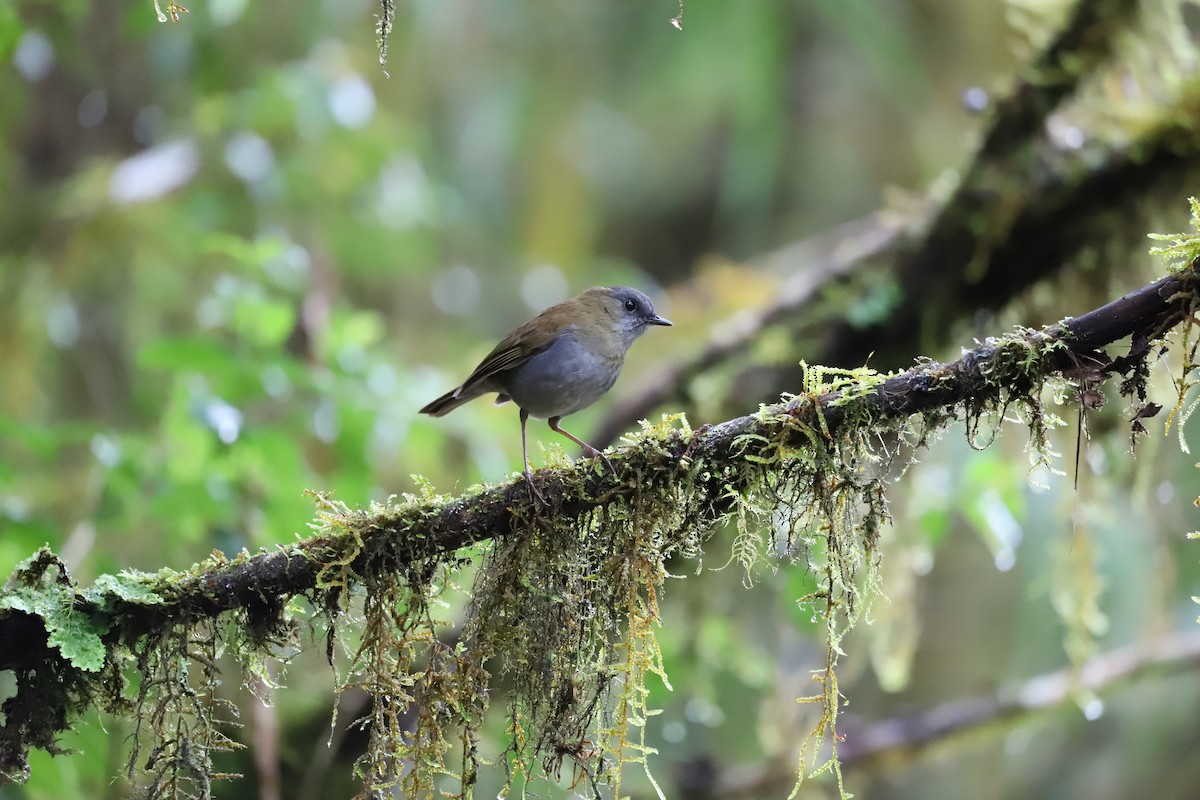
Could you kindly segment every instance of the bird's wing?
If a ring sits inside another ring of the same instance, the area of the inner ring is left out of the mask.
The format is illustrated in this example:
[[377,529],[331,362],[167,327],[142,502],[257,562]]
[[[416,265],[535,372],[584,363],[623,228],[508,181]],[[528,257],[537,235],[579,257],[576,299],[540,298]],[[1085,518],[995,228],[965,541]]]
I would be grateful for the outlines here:
[[463,384],[468,385],[493,376],[497,373],[520,365],[532,355],[521,345],[515,345],[500,351],[494,351],[482,361]]
[[465,389],[479,382],[484,381],[501,372],[519,367],[535,355],[547,349],[562,333],[561,329],[548,333],[532,325],[536,319],[517,328],[496,346],[483,360],[463,383],[461,388]]

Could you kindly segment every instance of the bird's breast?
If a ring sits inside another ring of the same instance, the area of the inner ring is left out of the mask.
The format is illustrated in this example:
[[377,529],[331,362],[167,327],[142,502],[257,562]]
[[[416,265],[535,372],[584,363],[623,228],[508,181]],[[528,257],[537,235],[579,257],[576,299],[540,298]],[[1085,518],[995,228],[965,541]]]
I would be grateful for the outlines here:
[[598,353],[584,344],[570,331],[558,337],[548,348],[532,356],[520,366],[496,376],[495,381],[501,384],[516,404],[534,417],[543,418],[566,416],[592,404],[611,388],[619,374],[623,363],[623,353]]

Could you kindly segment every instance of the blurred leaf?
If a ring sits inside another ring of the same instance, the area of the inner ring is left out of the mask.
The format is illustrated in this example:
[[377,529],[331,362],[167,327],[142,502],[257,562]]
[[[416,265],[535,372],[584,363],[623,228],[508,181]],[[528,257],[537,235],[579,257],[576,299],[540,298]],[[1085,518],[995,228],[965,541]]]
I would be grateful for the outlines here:
[[816,637],[824,630],[825,624],[818,612],[813,609],[811,600],[800,602],[801,598],[809,597],[817,589],[817,581],[811,570],[795,567],[786,572],[785,590],[781,595],[781,601],[785,603],[787,617],[795,628],[805,634]]
[[247,297],[238,302],[236,309],[236,331],[250,343],[264,347],[278,347],[282,353],[281,345],[286,341],[295,324],[295,312],[290,302],[260,297]]
[[864,328],[886,320],[892,311],[902,298],[900,289],[896,281],[888,276],[880,276],[869,284],[868,291],[845,309],[845,317],[853,325]]
[[285,241],[277,237],[261,237],[254,240],[221,232],[207,234],[201,243],[201,250],[212,254],[226,256],[241,265],[258,269],[271,260],[283,256],[287,245]]
[[138,350],[137,359],[138,366],[146,369],[179,370],[191,370],[203,373],[219,373],[225,369],[235,360],[229,348],[209,338],[191,337],[163,338],[152,340],[144,345]]
[[176,379],[170,402],[162,421],[164,438],[166,478],[181,484],[188,484],[199,480],[208,470],[218,442],[214,433],[201,424],[193,412],[194,399],[181,381]]
[[936,549],[944,540],[950,528],[950,522],[951,516],[945,508],[927,510],[920,514],[917,519],[920,533],[925,542],[932,548]]
[[33,551],[45,544],[52,548],[59,547],[63,538],[62,532],[50,523],[37,518],[16,520],[0,516],[0,574],[8,574]]
[[7,61],[10,57],[16,45],[24,31],[24,25],[16,10],[15,5],[10,3],[0,4],[0,60]]
[[323,344],[326,357],[333,361],[342,372],[351,374],[360,375],[367,370],[368,364],[367,348],[381,340],[386,329],[379,315],[369,311],[343,312],[335,314],[324,334]]
[[74,726],[64,733],[58,744],[69,756],[54,756],[42,750],[30,751],[30,779],[14,796],[34,800],[63,800],[70,798],[133,797],[134,791],[123,778],[113,778],[123,773],[124,748],[113,744],[123,740],[128,731],[124,723],[93,709],[85,712]]

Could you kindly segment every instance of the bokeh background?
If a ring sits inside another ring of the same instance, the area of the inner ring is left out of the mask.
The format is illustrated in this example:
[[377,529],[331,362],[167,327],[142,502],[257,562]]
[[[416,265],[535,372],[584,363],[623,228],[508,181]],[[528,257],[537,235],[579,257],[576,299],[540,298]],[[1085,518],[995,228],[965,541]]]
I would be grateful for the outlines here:
[[[314,488],[355,506],[414,488],[417,473],[446,493],[505,478],[521,465],[516,411],[479,402],[435,421],[415,410],[459,381],[509,328],[590,285],[624,283],[645,289],[676,324],[638,342],[611,397],[572,419],[571,430],[586,439],[616,405],[666,366],[688,360],[743,313],[768,306],[788,279],[812,267],[800,243],[881,210],[898,218],[942,195],[971,157],[989,94],[1003,89],[1073,4],[854,0],[686,0],[619,0],[401,0],[382,67],[374,30],[378,7],[363,0],[196,0],[178,22],[160,23],[150,0],[20,1],[0,7],[0,565],[4,572],[48,541],[83,583],[117,569],[183,568],[211,553],[287,543],[308,529]],[[1200,689],[1190,643],[1200,551],[1183,536],[1197,525],[1195,461],[1156,423],[1132,456],[1121,400],[1095,416],[1074,485],[1075,411],[1065,403],[1056,472],[1031,469],[1021,424],[1005,425],[990,450],[974,450],[959,431],[934,444],[896,485],[883,571],[886,596],[843,646],[844,750],[850,754],[889,720],[923,721],[978,706],[988,724],[922,745],[906,727],[902,746],[846,765],[847,790],[869,798],[1132,797],[1193,798],[1200,794]],[[794,602],[806,590],[802,564],[745,574],[727,562],[731,537],[717,532],[702,565],[681,564],[664,600],[661,641],[674,692],[654,685],[654,772],[668,797],[786,797],[812,716],[793,699],[812,692],[809,671],[824,663],[819,623]],[[288,658],[270,709],[240,686],[235,664],[224,688],[242,710],[244,750],[221,761],[246,777],[215,786],[218,798],[350,797],[363,735],[343,728],[365,700],[335,695],[320,641]],[[976,336],[1080,313],[1162,274],[1143,244],[1103,242],[999,311],[955,310],[962,323],[925,335],[921,355],[951,359]],[[0,798],[133,797],[122,775],[129,723],[94,717],[63,744],[82,752],[57,759],[37,753],[28,785],[0,788]],[[1067,676],[1067,699],[1039,713],[987,711],[989,701],[1046,688],[1030,680],[1113,655],[1166,665],[1093,694]],[[691,379],[682,409],[696,426],[773,399],[743,389],[729,365]],[[1185,82],[1194,5],[1144,3],[1167,22],[1143,48],[1174,48]],[[733,365],[812,359],[811,340],[767,333]],[[1187,187],[1147,199],[1143,231],[1185,229]],[[822,296],[813,317],[842,316],[872,300],[870,276]],[[1172,103],[1114,80],[1111,91],[1144,111]],[[1155,377],[1161,403],[1171,403],[1169,356]],[[1134,117],[1092,113],[1110,136]],[[805,783],[803,797],[836,793],[827,776]],[[649,782],[629,776],[634,797],[653,797]],[[329,749],[331,706],[346,705]]]

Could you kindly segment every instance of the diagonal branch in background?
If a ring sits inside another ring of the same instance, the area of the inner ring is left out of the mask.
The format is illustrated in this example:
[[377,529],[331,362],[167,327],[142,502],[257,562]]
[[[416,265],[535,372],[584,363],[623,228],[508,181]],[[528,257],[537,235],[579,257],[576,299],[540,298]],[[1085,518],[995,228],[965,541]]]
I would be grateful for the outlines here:
[[[1004,688],[995,695],[945,704],[915,716],[883,721],[861,722],[855,743],[841,751],[847,764],[865,765],[891,752],[915,749],[1000,720],[1019,718],[1058,707],[1076,698],[1110,690],[1116,685],[1153,672],[1193,672],[1200,664],[1200,632],[1188,631],[1167,636],[1155,641],[1126,646],[1099,655],[1078,666],[1044,674]],[[853,734],[848,730],[848,741]]]
[[[1142,374],[1151,341],[1191,315],[1200,302],[1200,278],[1190,269],[1167,277],[1096,310],[1043,331],[1022,331],[985,343],[948,365],[928,362],[891,377],[876,376],[822,395],[809,394],[691,433],[675,429],[645,436],[613,456],[616,474],[585,462],[535,474],[540,493],[552,503],[549,510],[534,502],[522,479],[457,498],[425,498],[360,512],[327,507],[321,515],[334,519],[339,533],[313,537],[273,551],[204,563],[183,574],[103,576],[92,589],[78,590],[53,555],[43,549],[10,579],[0,597],[0,669],[13,672],[17,689],[3,704],[5,720],[0,732],[0,774],[12,779],[26,773],[29,747],[54,748],[54,739],[88,706],[122,696],[121,653],[138,650],[140,644],[230,612],[240,612],[246,637],[268,639],[291,598],[303,595],[328,608],[329,583],[330,569],[358,582],[373,575],[422,571],[469,545],[493,538],[503,540],[536,524],[540,514],[552,513],[558,520],[582,519],[619,500],[633,500],[646,490],[687,481],[693,514],[688,527],[702,532],[738,510],[738,482],[778,460],[780,452],[824,448],[851,429],[881,431],[895,428],[917,413],[945,420],[958,415],[975,416],[1013,396],[1034,391],[1052,374],[1095,381],[1116,371]],[[1132,336],[1130,355],[1112,360],[1098,349]]]
[[[353,567],[365,572],[370,562],[383,558],[394,564],[447,553],[491,537],[504,537],[537,513],[523,480],[517,480],[448,502],[430,501],[421,507],[416,519],[360,514],[357,526],[364,536],[364,546]],[[117,611],[131,611],[149,628],[172,617],[183,607],[191,618],[212,616],[238,608],[252,610],[317,590],[315,579],[334,541],[318,537],[201,572],[175,585],[173,603],[146,609],[135,603],[117,603]],[[1063,343],[1040,368],[1048,372],[1075,371],[1081,363],[1091,363],[1098,374],[1112,361],[1094,351],[1127,337],[1155,338],[1182,320],[1199,294],[1196,276],[1190,272],[1169,276],[1102,307],[1034,335]],[[1000,354],[995,343],[986,343],[948,364],[925,364],[892,377],[856,401],[876,410],[880,422],[998,394],[1006,388],[989,375]],[[656,443],[627,448],[613,456],[614,464],[636,464],[645,469],[676,472],[685,456],[721,463],[747,456],[734,443],[748,434],[768,436],[774,447],[781,431],[780,415],[800,414],[803,397],[770,409],[779,413],[742,416],[698,431],[689,439],[677,433],[664,449]],[[572,467],[535,473],[540,489],[561,501],[555,513],[576,516],[603,504],[612,494],[633,492],[616,474],[593,471],[590,463],[580,462]],[[0,620],[0,671],[37,663],[21,645],[32,644],[26,615],[7,613]],[[836,404],[838,393],[818,398],[830,435],[836,432],[848,406]],[[582,473],[590,498],[560,496],[565,472]],[[714,505],[723,493],[719,479],[712,488]]]
[[[1140,5],[1130,0],[1080,0],[1052,40],[1024,68],[1012,87],[994,104],[974,156],[950,196],[934,209],[921,208],[903,219],[878,213],[844,227],[842,237],[810,257],[813,247],[807,241],[769,257],[770,262],[791,261],[779,303],[714,339],[699,352],[611,409],[591,439],[608,445],[629,427],[663,405],[686,406],[689,382],[698,374],[744,354],[763,331],[774,324],[795,327],[812,312],[823,293],[834,284],[870,271],[870,286],[896,283],[896,305],[872,325],[840,319],[821,332],[822,346],[806,356],[813,362],[849,368],[870,361],[886,369],[901,363],[915,352],[941,347],[955,323],[983,309],[998,309],[1036,282],[1056,273],[1082,249],[1125,237],[1130,242],[1143,235],[1128,224],[1146,195],[1182,178],[1195,164],[1198,151],[1189,116],[1164,112],[1162,126],[1147,126],[1135,142],[1097,152],[1088,147],[1066,152],[1045,141],[1047,116],[1073,95],[1082,81],[1111,58],[1116,40]],[[795,385],[800,377],[793,368],[756,369],[754,380],[734,380],[740,391],[725,407],[746,402],[745,386],[758,387],[753,398],[764,401]]]
[[630,427],[663,405],[686,402],[687,387],[693,379],[708,370],[744,354],[768,327],[788,323],[805,310],[812,307],[831,286],[852,276],[865,262],[893,249],[905,223],[894,215],[876,213],[775,251],[760,260],[767,266],[805,264],[804,270],[794,270],[778,289],[776,302],[766,308],[753,312],[746,312],[718,326],[718,330],[695,356],[666,365],[647,377],[637,393],[623,399],[606,414],[592,438],[605,446],[614,442]]
[[[838,751],[845,769],[865,769],[886,758],[902,755],[912,756],[927,748],[953,741],[962,735],[1004,722],[1014,726],[1036,715],[1060,708],[1083,695],[1110,693],[1122,685],[1150,675],[1192,673],[1200,666],[1200,633],[1192,631],[1168,635],[1156,641],[1121,647],[1099,655],[1079,666],[1044,674],[1004,687],[995,694],[947,702],[910,716],[872,721],[848,718],[844,722],[845,741]],[[725,774],[712,777],[713,797],[722,800],[774,796],[789,789],[795,782],[794,756],[788,754],[750,768],[732,768]],[[1010,730],[1006,726],[997,736]]]
[[1074,5],[1059,31],[1023,69],[1024,73],[1004,97],[996,101],[990,123],[983,137],[972,168],[972,173],[987,169],[1026,146],[1031,140],[1039,137],[1049,114],[1066,99],[1073,95],[1083,79],[1112,56],[1118,37],[1139,9],[1137,0],[1081,0]]

